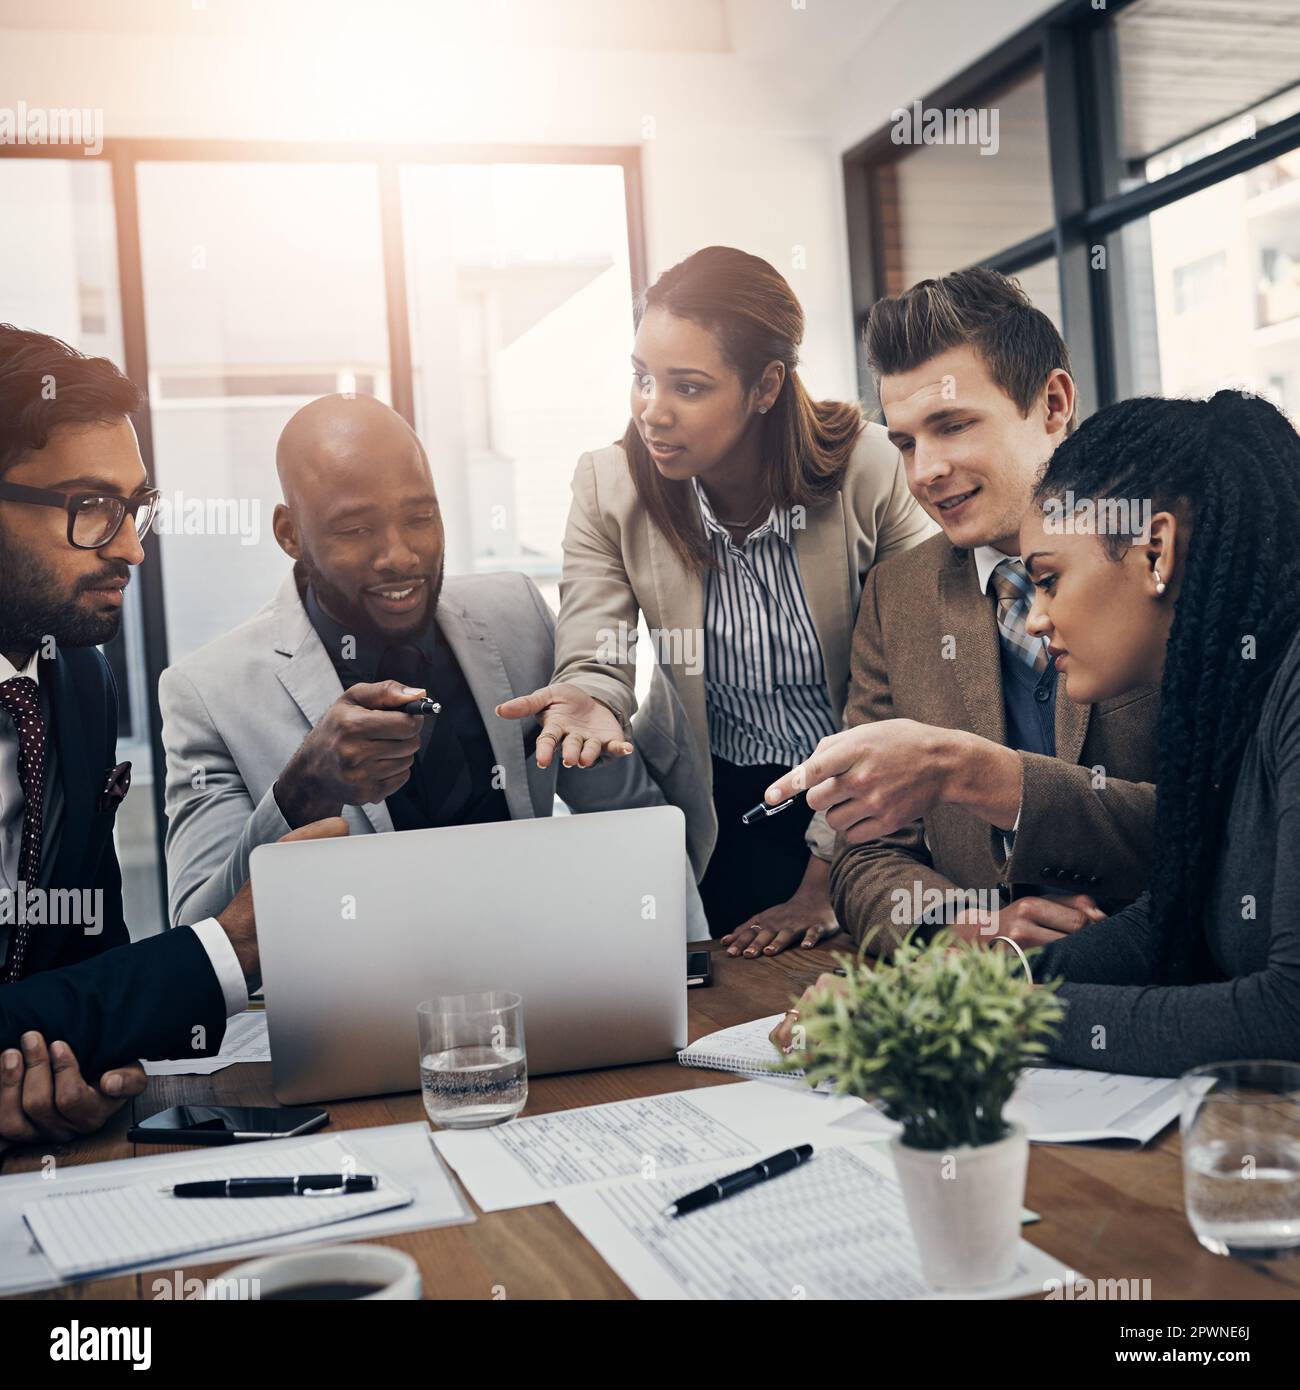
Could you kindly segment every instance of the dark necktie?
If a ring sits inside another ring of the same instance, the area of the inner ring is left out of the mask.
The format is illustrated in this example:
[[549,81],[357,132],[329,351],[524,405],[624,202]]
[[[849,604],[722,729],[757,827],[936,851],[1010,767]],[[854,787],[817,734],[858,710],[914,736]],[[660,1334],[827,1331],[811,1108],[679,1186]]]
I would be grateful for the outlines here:
[[[421,748],[412,769],[409,790],[418,806],[421,822],[425,825],[453,824],[457,815],[472,799],[473,781],[461,742],[455,735],[455,710],[444,709],[436,720],[425,718],[421,736]],[[376,680],[394,679],[414,688],[426,688],[431,671],[419,649],[409,644],[395,644],[385,649],[375,676]],[[430,697],[439,699],[439,691],[428,690]]]
[[[27,888],[35,889],[39,883],[42,844],[43,792],[45,757],[45,727],[41,709],[37,683],[29,677],[15,676],[0,683],[0,706],[11,716],[18,735],[18,775],[24,798],[24,809],[19,858],[19,879]],[[13,984],[21,978],[30,926],[24,919],[17,927],[10,943],[6,981]]]
[[[413,689],[424,689],[427,681],[424,659],[419,649],[409,644],[396,644],[385,648],[374,677],[376,681],[395,680]],[[427,752],[434,725],[433,721],[426,717],[422,726],[420,756]],[[437,699],[436,693],[428,692],[432,698]]]

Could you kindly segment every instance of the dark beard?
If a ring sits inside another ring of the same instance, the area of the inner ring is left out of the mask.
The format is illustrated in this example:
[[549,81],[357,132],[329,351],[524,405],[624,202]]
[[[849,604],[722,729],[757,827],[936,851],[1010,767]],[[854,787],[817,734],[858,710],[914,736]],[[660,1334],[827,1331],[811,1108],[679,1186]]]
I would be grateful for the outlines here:
[[121,610],[95,614],[78,606],[79,595],[111,578],[128,578],[130,568],[123,562],[108,562],[101,574],[84,577],[70,593],[58,593],[56,579],[35,554],[17,549],[7,541],[0,527],[0,651],[20,653],[34,651],[51,637],[57,646],[72,648],[101,645],[115,637],[120,626]]
[[388,633],[377,627],[361,604],[354,602],[323,575],[307,548],[303,545],[300,561],[303,573],[314,592],[316,600],[328,615],[346,631],[369,640],[390,643],[401,637],[413,637],[430,629],[433,624],[444,578],[445,556],[441,557],[437,576],[429,583],[429,597],[422,615],[406,633]]

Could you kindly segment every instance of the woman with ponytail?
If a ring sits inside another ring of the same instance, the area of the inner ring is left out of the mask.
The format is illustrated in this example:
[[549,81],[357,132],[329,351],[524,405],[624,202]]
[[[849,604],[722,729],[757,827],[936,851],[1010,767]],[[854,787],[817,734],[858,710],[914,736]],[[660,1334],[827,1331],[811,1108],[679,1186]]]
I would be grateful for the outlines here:
[[[775,778],[809,756],[821,738],[839,729],[845,703],[853,626],[865,573],[879,558],[920,542],[935,530],[909,492],[901,460],[881,426],[865,424],[857,404],[811,400],[796,371],[804,315],[787,282],[769,263],[732,248],[710,246],[663,273],[639,305],[632,359],[631,418],[621,441],[580,458],[566,536],[555,675],[550,686],[499,707],[503,717],[539,717],[538,763],[546,767],[558,749],[566,767],[639,750],[667,799],[685,812],[689,853],[713,934],[747,958],[813,943],[837,930],[826,889],[833,833],[801,800],[778,816],[740,823]],[[633,644],[643,616],[657,661],[648,696],[635,717]]]
[[1037,590],[1027,629],[1047,638],[1071,700],[1114,709],[1129,691],[1160,685],[1155,857],[1149,891],[1129,908],[1046,948],[1033,965],[1038,978],[1063,977],[1068,1013],[1051,1055],[1058,1061],[1124,1073],[1175,1075],[1192,1066],[1239,1058],[1300,1060],[1300,478],[1300,438],[1284,416],[1265,400],[1225,390],[1208,401],[1134,399],[1094,416],[1055,451],[1021,531],[1022,556]]

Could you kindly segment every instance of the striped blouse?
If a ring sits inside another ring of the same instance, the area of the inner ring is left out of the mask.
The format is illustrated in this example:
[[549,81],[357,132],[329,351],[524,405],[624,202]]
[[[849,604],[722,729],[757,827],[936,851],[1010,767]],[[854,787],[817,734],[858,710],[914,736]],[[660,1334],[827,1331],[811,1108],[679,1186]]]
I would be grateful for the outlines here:
[[736,765],[777,764],[788,767],[807,758],[821,738],[838,730],[827,688],[823,657],[798,567],[789,508],[773,507],[766,521],[738,548],[717,518],[697,478],[693,481],[704,525],[713,547],[717,568],[709,570],[705,608],[705,688],[710,748],[715,755]]

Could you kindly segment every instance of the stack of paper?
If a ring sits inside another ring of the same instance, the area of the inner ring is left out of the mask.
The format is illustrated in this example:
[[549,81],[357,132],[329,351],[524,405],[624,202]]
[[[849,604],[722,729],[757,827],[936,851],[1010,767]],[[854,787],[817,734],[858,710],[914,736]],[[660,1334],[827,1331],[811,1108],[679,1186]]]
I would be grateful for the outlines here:
[[[1182,1083],[1176,1079],[1123,1075],[1094,1070],[1032,1067],[1025,1069],[1004,1115],[1025,1125],[1032,1141],[1042,1143],[1113,1141],[1139,1146],[1146,1144],[1179,1115],[1184,1098]],[[680,1064],[752,1076],[764,1076],[780,1059],[768,1036],[783,1016],[775,1015],[718,1031],[698,1040],[677,1054]],[[793,1071],[785,1077],[802,1077],[802,1071]]]
[[[348,1131],[344,1139],[344,1157],[350,1156],[352,1171],[379,1174],[382,1194],[404,1193],[397,1204],[352,1217],[334,1203],[352,1198],[284,1198],[304,1205],[315,1218],[323,1206],[327,1223],[254,1240],[235,1235],[225,1220],[239,1218],[239,1208],[259,1208],[281,1199],[229,1200],[167,1199],[181,1206],[220,1208],[224,1216],[210,1243],[188,1263],[220,1264],[325,1242],[363,1240],[404,1231],[471,1222],[475,1219],[459,1189],[433,1149],[427,1124],[421,1122]],[[147,1184],[155,1189],[194,1179],[217,1161],[213,1150],[205,1149],[7,1176],[0,1183],[0,1294],[11,1294],[55,1287],[62,1281],[60,1271],[37,1242],[25,1217],[28,1210],[91,1192],[103,1195]],[[274,1163],[277,1175],[323,1170],[320,1134],[220,1150],[223,1158],[257,1157]],[[128,1250],[114,1239],[109,1255],[113,1272],[156,1267],[174,1274],[178,1260],[174,1255],[128,1260]],[[231,1163],[222,1162],[222,1176],[237,1174]],[[334,1150],[328,1161],[336,1170],[342,1160]]]
[[[315,1199],[296,1196],[251,1199],[213,1198],[191,1199],[174,1197],[165,1185],[144,1175],[134,1184],[77,1191],[54,1190],[22,1207],[22,1216],[53,1268],[63,1279],[82,1276],[216,1248],[237,1241],[249,1241],[303,1231],[411,1203],[411,1194],[382,1176],[375,1191]],[[268,1143],[244,1148],[226,1148],[220,1157],[192,1167],[182,1181],[258,1176],[287,1176],[286,1161]],[[294,1155],[294,1173],[362,1172],[354,1155],[336,1138],[329,1137]]]
[[219,1054],[211,1057],[183,1058],[172,1060],[146,1060],[143,1064],[146,1075],[208,1075],[237,1063],[270,1061],[271,1057],[266,1014],[262,1008],[255,1008],[235,1016],[228,1021]]
[[859,1099],[819,1096],[806,1088],[789,1090],[757,1081],[667,1094],[520,1119],[492,1129],[439,1132],[434,1143],[485,1212],[548,1201],[581,1186],[630,1176],[645,1180],[679,1168],[723,1161],[723,1171],[732,1171],[797,1143],[839,1144],[890,1133],[891,1123]]
[[730,1198],[680,1217],[665,1216],[663,1209],[677,1197],[728,1171],[727,1165],[675,1174],[657,1182],[634,1179],[573,1192],[558,1200],[563,1211],[638,1297],[669,1299],[866,1299],[1007,1298],[1041,1292],[1069,1276],[1061,1263],[1022,1240],[1013,1276],[1004,1284],[962,1293],[938,1293],[925,1281],[891,1160],[871,1145],[820,1149],[807,1164]]

